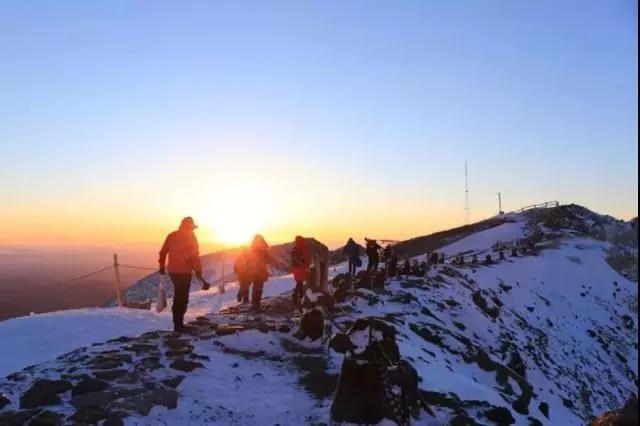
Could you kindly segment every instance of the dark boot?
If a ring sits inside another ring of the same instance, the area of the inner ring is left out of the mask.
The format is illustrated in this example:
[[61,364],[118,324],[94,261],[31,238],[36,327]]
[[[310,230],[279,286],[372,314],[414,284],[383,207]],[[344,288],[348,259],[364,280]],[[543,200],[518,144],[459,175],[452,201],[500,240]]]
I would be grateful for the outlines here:
[[262,294],[263,282],[254,282],[253,284],[252,299],[253,308],[258,309],[260,308]]

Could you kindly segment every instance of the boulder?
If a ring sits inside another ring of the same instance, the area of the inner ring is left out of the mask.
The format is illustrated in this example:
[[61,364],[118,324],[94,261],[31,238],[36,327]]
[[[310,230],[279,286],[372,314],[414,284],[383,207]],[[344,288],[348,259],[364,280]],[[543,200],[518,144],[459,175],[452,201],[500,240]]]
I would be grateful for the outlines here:
[[510,410],[504,407],[495,407],[484,412],[488,419],[499,426],[508,426],[514,424],[515,420]]
[[183,381],[184,377],[185,376],[173,376],[175,377],[171,377],[161,380],[162,384],[170,388],[175,389]]
[[73,397],[93,392],[98,392],[103,390],[108,387],[107,383],[101,380],[92,378],[85,378],[73,387],[72,392],[72,397]]
[[98,407],[88,407],[77,409],[75,413],[69,419],[81,424],[96,424],[100,421],[109,418],[109,413],[106,409]]
[[190,372],[198,368],[202,368],[205,366],[198,362],[181,359],[177,359],[170,364],[170,368],[177,370],[186,372]]
[[322,312],[318,309],[311,309],[304,314],[301,320],[300,325],[300,330],[306,338],[308,336],[311,340],[315,340],[323,336],[324,330],[324,316]]
[[28,420],[32,418],[43,410],[39,409],[30,409],[28,410],[10,411],[8,412],[0,413],[0,425],[17,426],[21,426],[27,424]]
[[120,378],[126,375],[128,371],[124,369],[112,369],[114,370],[98,371],[93,372],[94,376],[101,380],[112,381],[116,379]]
[[53,380],[43,379],[35,382],[20,398],[20,408],[24,409],[59,404],[61,401],[57,394],[69,391],[72,387],[70,382],[63,380]]
[[63,423],[64,416],[62,414],[47,410],[40,413],[31,419],[28,424],[30,426],[52,426],[59,425]]
[[4,407],[10,403],[10,400],[4,396],[5,395],[0,394],[0,410],[4,408]]
[[148,415],[151,410],[154,406],[163,406],[169,409],[175,409],[177,406],[178,393],[174,390],[166,389],[157,389],[155,390],[149,390],[143,393],[139,393],[131,397],[115,401],[111,406],[112,408],[137,413],[144,416]]

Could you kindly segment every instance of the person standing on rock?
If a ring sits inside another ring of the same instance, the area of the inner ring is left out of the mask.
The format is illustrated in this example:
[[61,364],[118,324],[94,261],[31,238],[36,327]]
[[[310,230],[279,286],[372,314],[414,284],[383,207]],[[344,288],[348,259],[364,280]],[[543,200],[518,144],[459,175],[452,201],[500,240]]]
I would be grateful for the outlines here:
[[199,246],[194,231],[197,227],[191,217],[185,217],[181,222],[178,230],[172,232],[167,236],[159,253],[159,272],[164,275],[168,271],[174,290],[172,310],[174,327],[175,332],[185,332],[184,318],[187,308],[193,270],[197,278],[202,282],[204,290],[208,290],[210,285],[203,277],[199,254]]
[[366,244],[366,253],[368,258],[367,271],[372,272],[377,272],[378,268],[379,260],[379,251],[382,247],[378,244],[376,240],[370,239],[365,238]]
[[349,266],[348,264],[349,270],[349,274],[351,277],[355,276],[360,258],[359,247],[357,243],[353,240],[354,239],[350,237],[343,249],[343,255],[348,258]]
[[292,296],[292,300],[295,305],[300,304],[303,296],[303,291],[304,283],[308,278],[309,270],[311,263],[311,257],[305,239],[301,236],[296,236],[295,238],[294,247],[291,253],[291,268],[296,284]]
[[258,310],[260,307],[264,283],[268,280],[269,274],[268,269],[268,265],[277,263],[268,252],[269,247],[263,236],[257,234],[253,239],[249,251],[249,272],[251,279],[251,283],[253,284],[251,301],[254,309]]

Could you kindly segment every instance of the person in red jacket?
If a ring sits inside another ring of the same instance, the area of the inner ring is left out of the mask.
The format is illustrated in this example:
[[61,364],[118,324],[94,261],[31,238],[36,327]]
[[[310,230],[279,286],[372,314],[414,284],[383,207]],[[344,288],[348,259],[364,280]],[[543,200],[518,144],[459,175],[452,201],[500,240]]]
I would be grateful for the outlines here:
[[192,270],[202,283],[205,290],[209,289],[209,284],[204,280],[199,255],[199,246],[194,231],[197,227],[191,217],[185,217],[182,221],[178,230],[172,232],[167,236],[159,253],[159,272],[164,275],[167,271],[174,287],[174,295],[172,308],[174,328],[175,332],[185,332],[184,318],[187,308],[192,277]]
[[303,289],[304,283],[308,278],[309,270],[311,263],[311,258],[305,239],[301,236],[296,236],[295,238],[294,247],[291,253],[291,268],[296,284],[292,294],[293,304],[299,304],[303,297]]

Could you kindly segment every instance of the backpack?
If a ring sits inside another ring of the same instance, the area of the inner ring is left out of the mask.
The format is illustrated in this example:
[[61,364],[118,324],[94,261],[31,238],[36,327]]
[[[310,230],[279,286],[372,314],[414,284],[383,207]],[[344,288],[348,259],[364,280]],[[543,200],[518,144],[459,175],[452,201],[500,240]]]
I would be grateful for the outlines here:
[[291,266],[295,268],[299,268],[304,267],[305,263],[305,259],[304,255],[301,250],[300,250],[296,247],[294,247],[291,253]]

